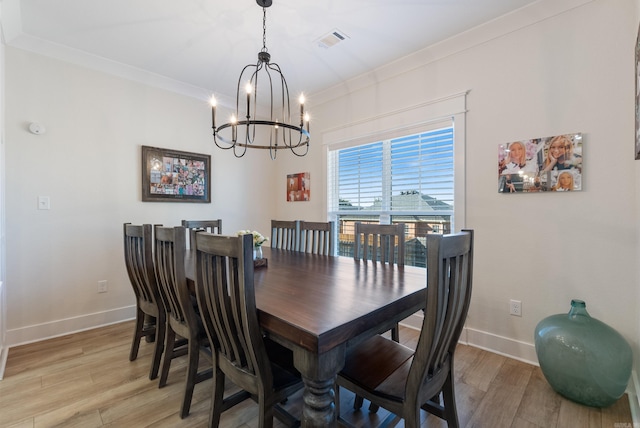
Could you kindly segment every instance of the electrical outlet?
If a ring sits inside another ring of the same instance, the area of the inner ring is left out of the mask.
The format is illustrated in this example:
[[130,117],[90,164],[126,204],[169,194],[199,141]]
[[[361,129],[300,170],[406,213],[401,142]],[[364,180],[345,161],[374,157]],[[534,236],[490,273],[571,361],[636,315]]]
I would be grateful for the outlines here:
[[108,290],[108,284],[107,280],[100,280],[102,281],[98,281],[98,293],[106,293]]
[[521,317],[522,315],[522,302],[517,300],[510,300],[510,313],[511,315]]

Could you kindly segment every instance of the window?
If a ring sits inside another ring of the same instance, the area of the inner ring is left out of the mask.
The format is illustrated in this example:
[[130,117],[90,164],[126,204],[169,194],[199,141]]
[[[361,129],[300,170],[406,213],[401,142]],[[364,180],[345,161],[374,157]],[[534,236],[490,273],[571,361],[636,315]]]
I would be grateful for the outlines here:
[[405,264],[423,266],[426,260],[425,237],[428,232],[450,233],[454,210],[454,127],[450,124],[444,127],[397,138],[329,150],[328,157],[329,200],[328,205],[329,217],[339,225],[338,255],[353,256],[353,225],[356,221],[382,223],[406,223]]

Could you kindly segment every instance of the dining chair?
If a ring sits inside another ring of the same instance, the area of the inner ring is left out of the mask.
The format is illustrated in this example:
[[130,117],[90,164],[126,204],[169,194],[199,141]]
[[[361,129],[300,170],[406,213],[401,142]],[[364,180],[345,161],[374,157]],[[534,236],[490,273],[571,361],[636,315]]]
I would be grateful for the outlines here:
[[[212,369],[211,348],[199,314],[195,298],[188,289],[185,271],[186,239],[186,227],[170,227],[154,226],[154,256],[156,277],[165,306],[167,321],[164,350],[164,356],[160,373],[159,388],[166,386],[172,359],[187,354],[187,368],[184,393],[179,416],[184,419],[189,414],[194,388],[196,384],[212,377]],[[210,363],[205,368],[198,372],[201,352]]]
[[[454,387],[454,354],[468,311],[472,291],[473,249],[473,230],[464,230],[458,234],[445,235],[427,234],[427,296],[422,327],[415,351],[398,343],[378,335],[347,350],[345,366],[337,376],[337,385],[346,388],[391,412],[387,420],[398,417],[404,418],[405,427],[416,428],[420,426],[420,409],[425,410],[445,420],[450,428],[457,428],[459,424],[456,407]],[[339,388],[336,388],[336,403],[339,403]]]
[[385,263],[395,264],[399,266],[404,266],[405,260],[404,254],[405,250],[405,223],[389,224],[372,224],[357,222],[355,224],[354,259],[378,261]]
[[195,234],[199,231],[204,231],[212,233],[222,234],[222,222],[221,218],[216,220],[182,220],[181,225],[189,230],[189,237],[188,248],[194,248],[193,244],[195,241]]
[[328,255],[334,255],[335,226],[335,222],[317,222],[299,221],[299,251],[315,254]]
[[259,325],[254,288],[253,240],[251,235],[232,236],[222,236],[206,233],[198,233],[196,237],[196,294],[207,334],[214,347],[213,402],[208,426],[217,427],[227,400],[223,398],[224,382],[226,377],[250,394],[259,405],[259,427],[272,427],[274,415],[289,426],[296,426],[297,420],[278,405],[282,401],[303,387],[299,372],[293,367],[293,355],[291,351],[264,336]]
[[300,225],[299,221],[271,220],[271,248],[298,251],[299,241],[299,230]]
[[[404,266],[405,259],[404,255],[405,249],[405,224],[401,223],[388,225],[386,224],[371,224],[356,222],[354,228],[354,259],[359,260],[368,260]],[[394,341],[399,342],[399,325],[397,324],[391,330],[391,336]]]
[[[152,234],[152,224],[134,225],[125,222],[123,226],[124,254],[126,268],[136,299],[136,320],[134,330],[134,335],[129,357],[130,362],[137,358],[141,338],[145,337],[150,341],[155,340],[155,344],[149,377],[152,381],[157,377],[164,348],[164,342],[166,323],[166,316],[165,311],[156,280],[153,263]],[[145,325],[145,317],[155,318],[155,323]]]

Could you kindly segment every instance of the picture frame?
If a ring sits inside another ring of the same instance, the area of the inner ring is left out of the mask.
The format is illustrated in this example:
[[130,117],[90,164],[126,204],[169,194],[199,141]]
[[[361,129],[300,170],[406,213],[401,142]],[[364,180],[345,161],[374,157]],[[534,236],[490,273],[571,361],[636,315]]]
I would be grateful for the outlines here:
[[304,173],[287,174],[286,193],[286,198],[287,202],[310,201],[310,172],[302,172]]
[[581,191],[583,187],[583,138],[582,133],[571,133],[511,142],[498,145],[498,192],[506,194]]
[[211,203],[211,155],[187,152],[178,150],[147,146],[142,146],[141,154],[142,166],[142,202],[184,202]]

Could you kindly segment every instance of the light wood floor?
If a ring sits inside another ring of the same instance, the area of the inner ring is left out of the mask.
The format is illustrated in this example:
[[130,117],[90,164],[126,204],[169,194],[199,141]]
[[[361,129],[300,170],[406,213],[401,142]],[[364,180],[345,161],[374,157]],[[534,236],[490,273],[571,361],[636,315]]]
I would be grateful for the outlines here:
[[[185,371],[184,356],[173,361],[167,387],[159,389],[156,381],[149,381],[148,376],[152,345],[143,341],[137,361],[129,362],[128,357],[133,328],[132,321],[10,349],[4,380],[0,381],[0,427],[77,427],[86,428],[107,426],[122,427],[205,427],[207,423],[211,385],[211,380],[196,385],[190,416],[182,421],[178,415]],[[461,344],[456,352],[456,393],[461,427],[468,427],[618,428],[632,426],[628,400],[626,395],[610,408],[598,409],[578,405],[562,398],[552,390],[537,367]],[[368,404],[356,413],[352,408],[353,395],[343,391],[341,395],[341,414],[357,427],[377,427],[388,413],[381,408],[375,415],[368,412]],[[248,400],[223,414],[221,427],[257,427],[257,407],[253,401]],[[417,333],[413,330],[402,328],[399,336],[410,346],[416,341]],[[286,407],[299,416],[301,398],[299,394],[289,400]],[[446,427],[440,419],[426,415],[422,427]],[[277,420],[274,427],[283,427]]]

